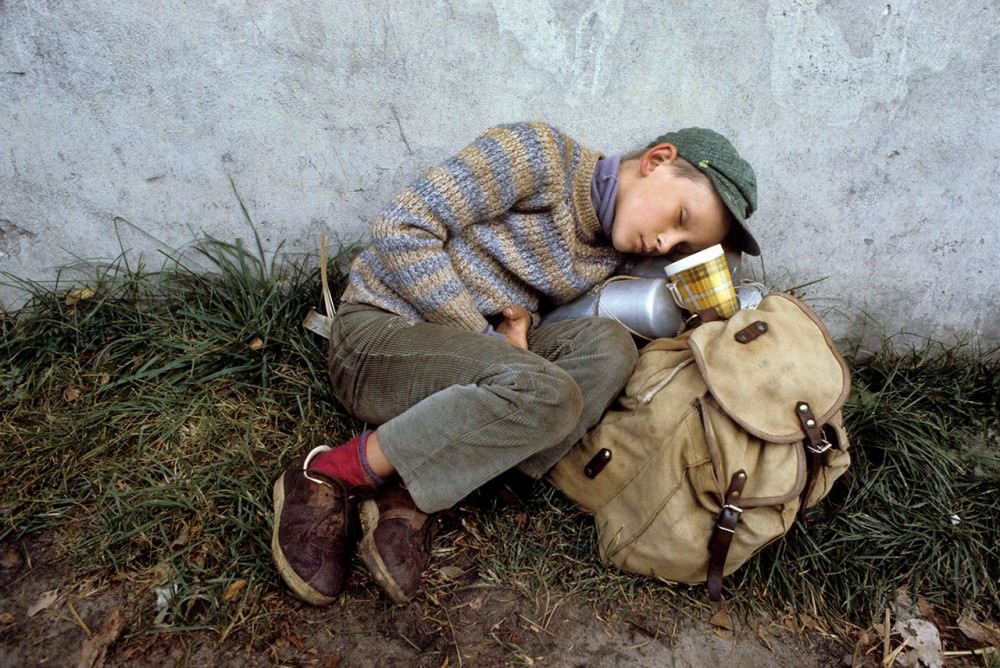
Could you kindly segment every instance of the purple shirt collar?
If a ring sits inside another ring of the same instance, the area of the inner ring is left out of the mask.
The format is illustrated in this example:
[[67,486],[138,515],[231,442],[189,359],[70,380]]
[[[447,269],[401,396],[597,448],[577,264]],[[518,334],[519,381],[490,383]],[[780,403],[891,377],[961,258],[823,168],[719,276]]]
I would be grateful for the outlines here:
[[598,160],[591,186],[591,198],[603,231],[607,238],[611,238],[614,215],[614,206],[618,188],[618,176],[622,155],[615,155]]

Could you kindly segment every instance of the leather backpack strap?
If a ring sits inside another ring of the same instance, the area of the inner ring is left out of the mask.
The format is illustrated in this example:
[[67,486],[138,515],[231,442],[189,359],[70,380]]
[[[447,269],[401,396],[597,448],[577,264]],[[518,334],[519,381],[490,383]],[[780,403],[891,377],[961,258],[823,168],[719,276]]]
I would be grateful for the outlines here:
[[800,496],[800,504],[796,520],[804,523],[807,502],[813,491],[823,465],[823,454],[832,447],[831,442],[826,439],[823,433],[822,426],[818,424],[808,403],[801,401],[796,404],[795,411],[805,435],[803,443],[806,460],[807,478]]
[[732,540],[742,509],[737,505],[740,499],[747,480],[747,473],[743,470],[739,470],[732,477],[725,493],[723,508],[719,514],[709,544],[710,553],[707,582],[710,599],[715,602],[720,600],[726,560]]

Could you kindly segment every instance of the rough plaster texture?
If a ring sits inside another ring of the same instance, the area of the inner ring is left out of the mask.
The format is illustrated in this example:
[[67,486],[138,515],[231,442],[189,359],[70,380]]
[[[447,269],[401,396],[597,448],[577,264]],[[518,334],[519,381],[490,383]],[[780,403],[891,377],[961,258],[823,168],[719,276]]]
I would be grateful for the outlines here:
[[[45,280],[76,259],[111,259],[125,249],[154,267],[161,261],[157,249],[179,249],[203,232],[229,240],[249,235],[232,180],[269,248],[312,253],[323,229],[343,243],[360,238],[377,209],[425,168],[449,155],[492,123],[530,118],[552,121],[595,148],[610,153],[632,149],[667,129],[698,123],[727,133],[758,170],[761,206],[752,221],[763,246],[767,282],[784,287],[822,279],[805,292],[840,335],[857,332],[868,313],[867,334],[913,332],[941,338],[969,334],[990,343],[1000,341],[1000,299],[997,294],[1000,145],[1000,6],[994,0],[817,2],[798,0],[696,3],[545,0],[400,3],[332,0],[209,3],[181,0],[131,3],[89,0],[0,0],[0,273]],[[0,301],[14,309],[20,294],[5,286]]]

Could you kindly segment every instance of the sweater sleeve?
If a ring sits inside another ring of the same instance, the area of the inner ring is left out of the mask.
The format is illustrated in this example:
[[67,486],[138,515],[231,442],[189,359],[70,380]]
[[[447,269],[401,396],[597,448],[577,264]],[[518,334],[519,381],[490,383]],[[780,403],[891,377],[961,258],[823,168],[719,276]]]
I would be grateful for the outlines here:
[[543,206],[546,192],[556,176],[554,164],[564,152],[565,137],[551,126],[536,124],[519,124],[492,128],[452,158],[432,170],[397,196],[373,223],[371,244],[381,266],[379,279],[421,314],[426,321],[463,327],[475,331],[483,331],[487,323],[452,263],[461,260],[461,245],[467,243],[471,226],[493,223],[517,205]]

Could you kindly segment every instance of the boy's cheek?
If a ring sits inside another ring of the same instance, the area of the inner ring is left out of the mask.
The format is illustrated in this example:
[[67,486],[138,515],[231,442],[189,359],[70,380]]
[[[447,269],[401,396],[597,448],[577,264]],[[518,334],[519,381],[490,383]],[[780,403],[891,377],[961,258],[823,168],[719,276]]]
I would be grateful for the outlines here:
[[616,218],[616,220],[612,223],[611,234],[611,241],[612,245],[617,251],[625,253],[630,252],[630,249],[623,247],[626,241],[627,233],[625,224]]

